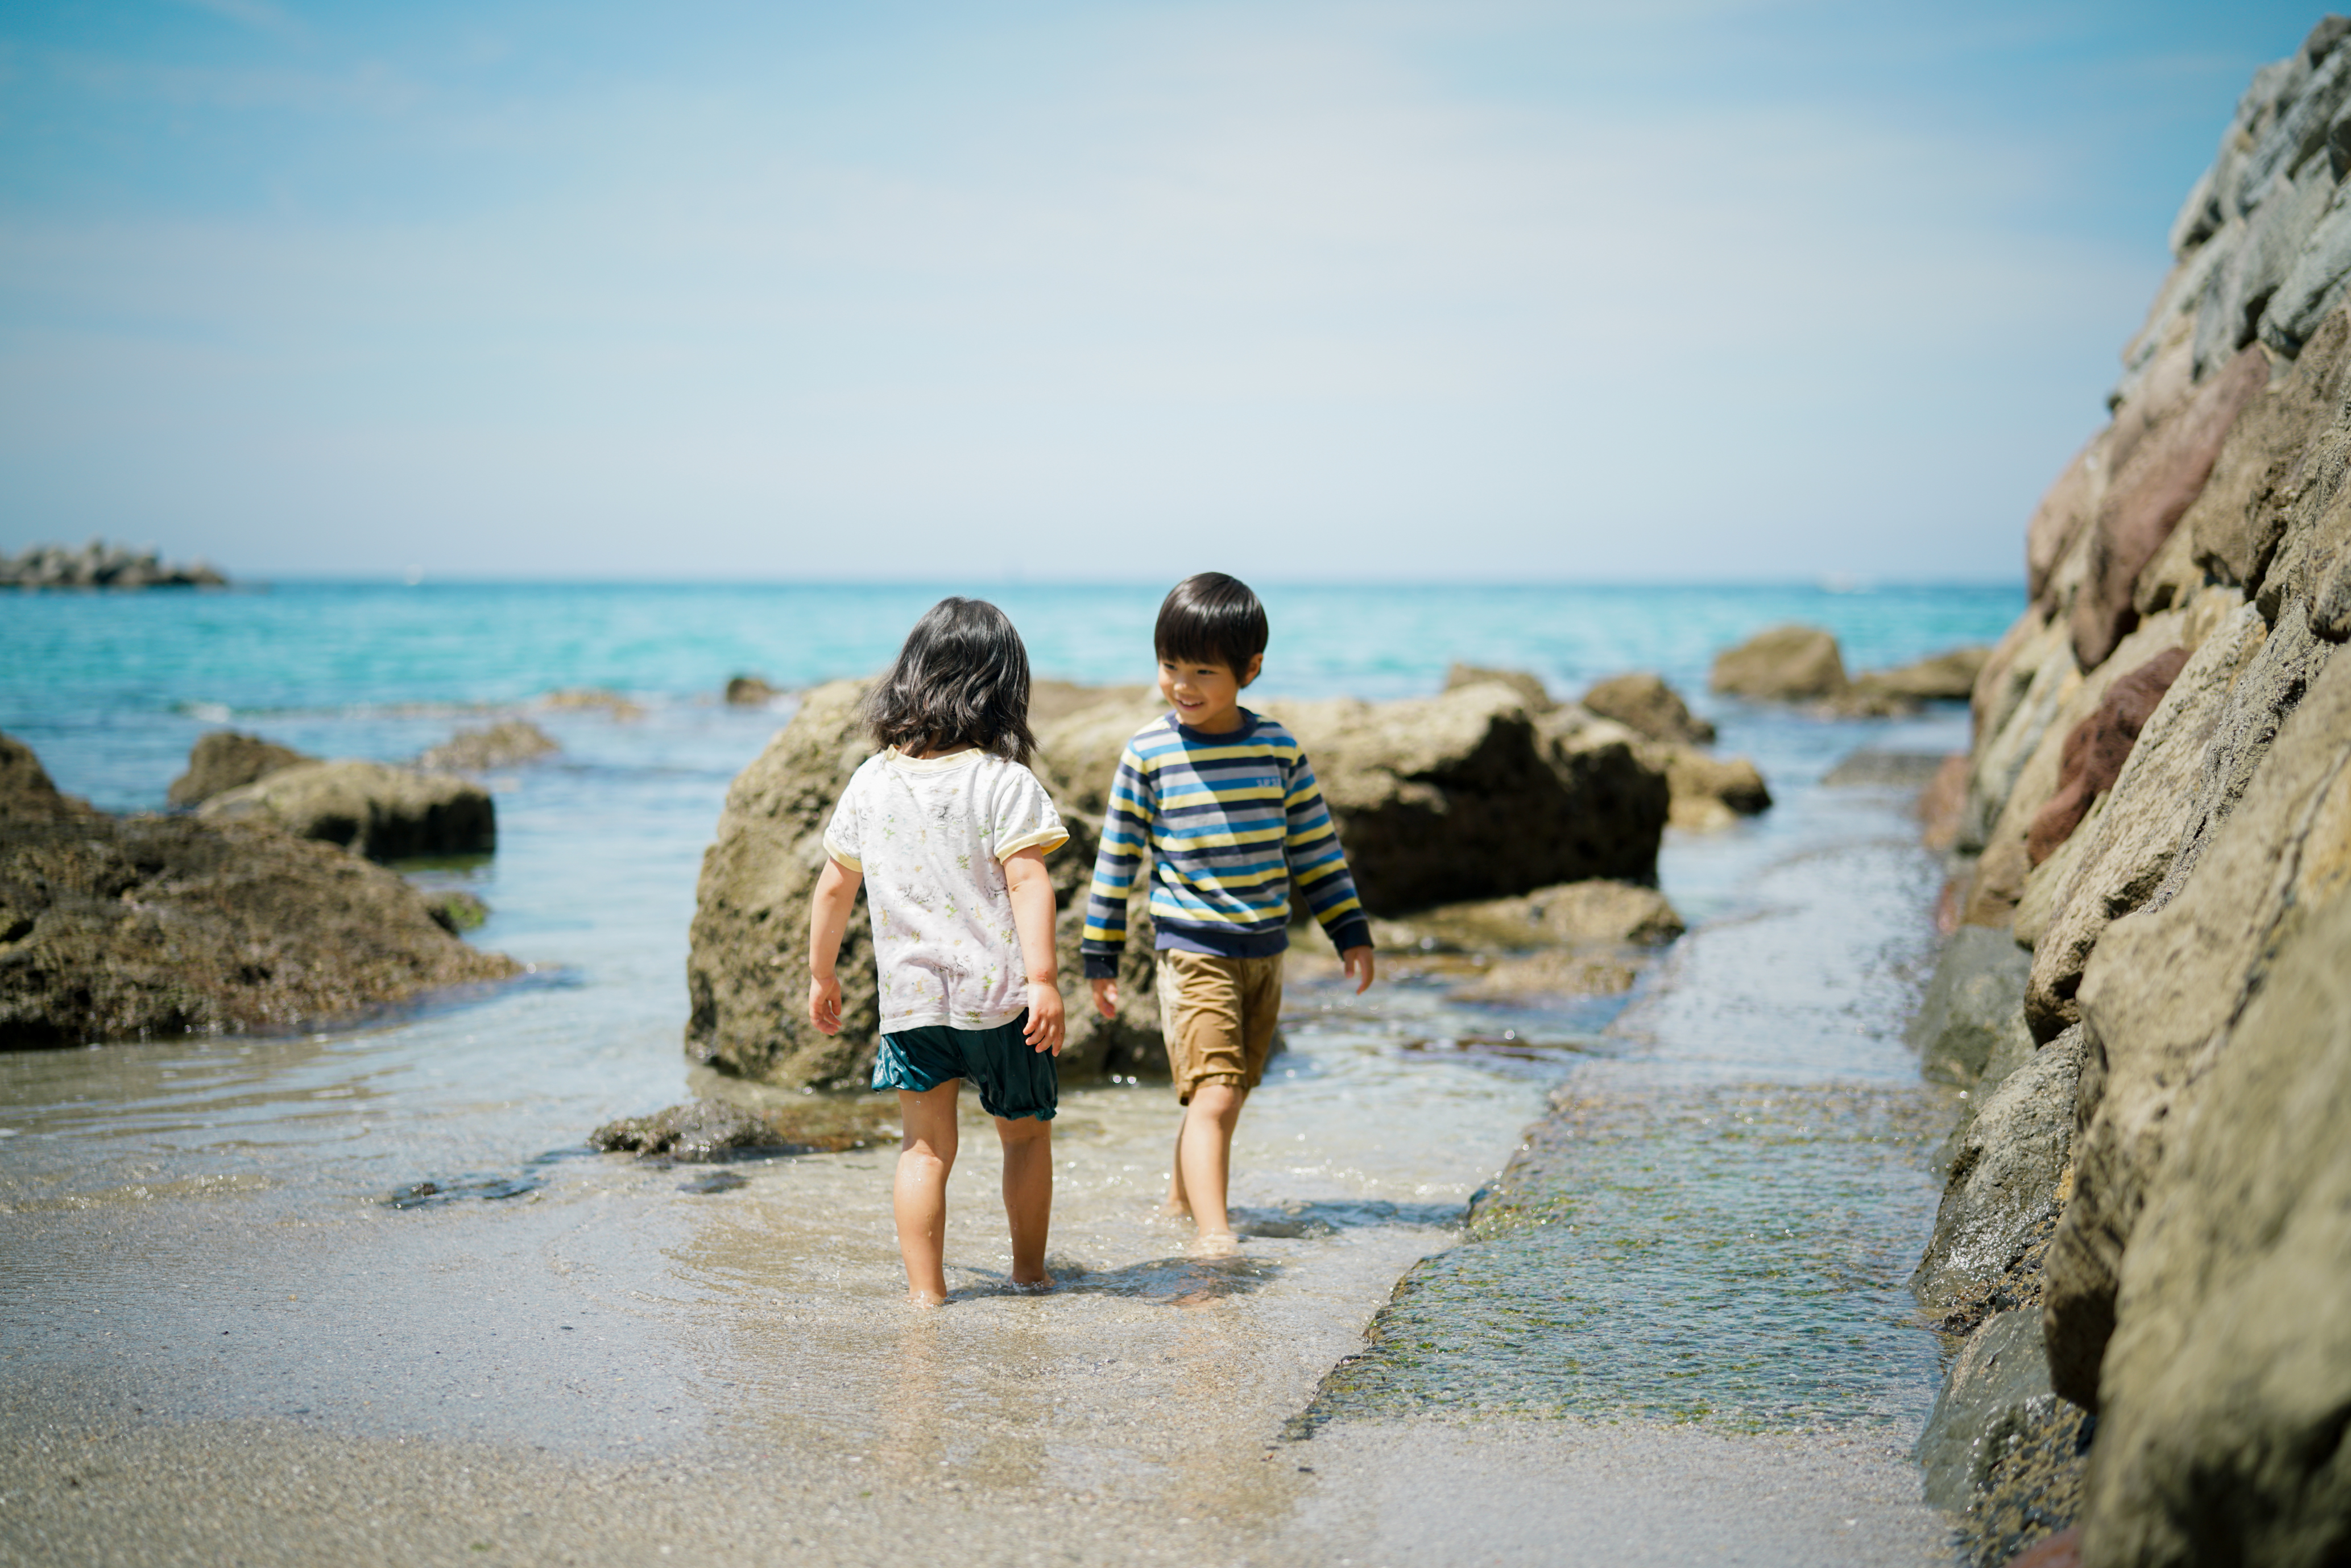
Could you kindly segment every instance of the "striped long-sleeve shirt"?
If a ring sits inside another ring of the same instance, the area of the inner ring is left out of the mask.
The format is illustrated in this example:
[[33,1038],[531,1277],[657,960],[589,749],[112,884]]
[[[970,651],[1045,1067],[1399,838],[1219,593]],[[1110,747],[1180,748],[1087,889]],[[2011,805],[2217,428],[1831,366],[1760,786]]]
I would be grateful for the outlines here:
[[1280,723],[1243,710],[1239,728],[1221,735],[1205,735],[1165,715],[1136,733],[1123,750],[1109,801],[1089,897],[1081,948],[1088,977],[1113,977],[1127,936],[1127,902],[1146,848],[1153,858],[1149,906],[1159,948],[1234,956],[1263,956],[1285,950],[1293,886],[1340,951],[1370,944],[1369,925],[1313,772],[1297,740]]

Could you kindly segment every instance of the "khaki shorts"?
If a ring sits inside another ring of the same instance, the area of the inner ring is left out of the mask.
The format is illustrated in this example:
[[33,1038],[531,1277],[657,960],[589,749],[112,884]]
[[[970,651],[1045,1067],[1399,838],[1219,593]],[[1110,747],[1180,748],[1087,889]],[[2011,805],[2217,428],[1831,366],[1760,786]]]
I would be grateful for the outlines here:
[[1259,1084],[1280,1012],[1282,955],[1236,958],[1164,949],[1156,954],[1156,990],[1171,1072],[1180,1103],[1187,1103],[1199,1084],[1223,1082],[1248,1090]]

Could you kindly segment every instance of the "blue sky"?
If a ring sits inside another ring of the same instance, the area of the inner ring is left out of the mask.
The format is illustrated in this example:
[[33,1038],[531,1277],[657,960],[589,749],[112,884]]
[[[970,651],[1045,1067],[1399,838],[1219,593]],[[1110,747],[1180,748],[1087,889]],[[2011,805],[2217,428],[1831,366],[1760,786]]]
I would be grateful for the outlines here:
[[2032,502],[2103,415],[2102,394],[2168,263],[2162,236],[2255,66],[2294,48],[2320,13],[2274,5],[1445,4],[580,5],[125,0],[0,8],[0,547],[103,534],[264,575],[1154,580],[1210,564],[1289,580],[2012,580]]

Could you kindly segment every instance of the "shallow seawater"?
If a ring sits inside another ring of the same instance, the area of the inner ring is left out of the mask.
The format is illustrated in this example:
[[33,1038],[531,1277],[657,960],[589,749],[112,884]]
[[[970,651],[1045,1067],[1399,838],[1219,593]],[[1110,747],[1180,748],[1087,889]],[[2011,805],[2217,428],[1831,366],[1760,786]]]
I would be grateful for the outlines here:
[[[496,777],[498,853],[415,873],[471,887],[493,911],[474,939],[534,967],[517,984],[293,1036],[181,1040],[0,1056],[0,1429],[272,1422],[357,1441],[463,1440],[561,1453],[728,1455],[790,1475],[847,1511],[956,1487],[995,1500],[1131,1499],[1280,1528],[1308,1475],[1262,1459],[1293,1417],[1488,1412],[1700,1421],[1723,1428],[1898,1428],[1924,1413],[1936,1353],[1899,1290],[1933,1215],[1924,1139],[1939,1107],[1897,1037],[1934,876],[1895,796],[1818,788],[1826,768],[1860,744],[1946,751],[1964,741],[1964,716],[1845,724],[1712,703],[1726,751],[1755,756],[1782,803],[1758,822],[1667,844],[1661,883],[1695,927],[1631,997],[1535,1007],[1467,1006],[1430,984],[1383,985],[1364,999],[1311,978],[1291,988],[1287,1052],[1249,1105],[1236,1154],[1239,1259],[1191,1258],[1183,1227],[1157,1217],[1176,1114],[1164,1084],[1071,1085],[1056,1132],[1055,1293],[1009,1294],[992,1132],[971,1115],[951,1196],[949,1309],[909,1312],[889,1220],[889,1148],[682,1167],[588,1153],[590,1127],[677,1101],[698,1084],[679,1049],[695,875],[727,786],[786,715],[725,708],[708,694],[735,667],[799,680],[870,666],[927,597],[455,591],[441,599],[294,592],[174,602],[142,628],[130,601],[0,602],[0,725],[32,740],[64,788],[116,809],[153,808],[196,733],[231,721],[319,753],[400,758],[556,685],[622,685],[645,708],[637,721],[526,707],[564,750]],[[1816,614],[1818,597],[1724,594],[1667,627],[1590,594],[1542,622],[1540,597],[1317,592],[1290,607],[1324,649],[1290,692],[1432,690],[1449,655],[1540,666],[1561,686],[1634,664],[1662,665],[1696,697],[1704,650],[1765,620]],[[1857,605],[1859,663],[1889,662],[2001,630],[2009,595]],[[1031,641],[1055,674],[1120,679],[1108,611],[1037,593],[1068,613]],[[1324,1381],[1408,1270],[1365,1356]],[[1525,1144],[1527,1155],[1468,1231],[1463,1213]]]

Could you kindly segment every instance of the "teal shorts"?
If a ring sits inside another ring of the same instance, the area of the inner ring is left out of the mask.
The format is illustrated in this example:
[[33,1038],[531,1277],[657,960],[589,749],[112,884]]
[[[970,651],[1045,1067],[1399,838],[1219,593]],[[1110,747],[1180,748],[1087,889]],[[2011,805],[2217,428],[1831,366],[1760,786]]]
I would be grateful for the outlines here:
[[984,1112],[1007,1120],[1032,1117],[1049,1122],[1057,1114],[1058,1085],[1055,1056],[1036,1051],[1023,1035],[1029,1015],[994,1028],[976,1030],[933,1025],[883,1036],[872,1079],[872,1089],[926,1092],[955,1079],[968,1079],[977,1089]]

